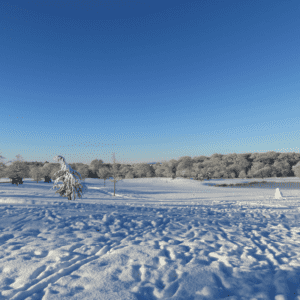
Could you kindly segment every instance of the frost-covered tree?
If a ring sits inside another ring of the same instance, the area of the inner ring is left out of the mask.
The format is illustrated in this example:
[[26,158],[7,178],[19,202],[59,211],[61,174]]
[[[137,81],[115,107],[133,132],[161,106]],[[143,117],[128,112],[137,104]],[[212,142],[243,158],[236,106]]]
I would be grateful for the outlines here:
[[202,163],[200,162],[195,162],[194,164],[193,162],[192,171],[193,172],[197,175],[194,176],[198,177],[198,174],[200,174],[202,169],[203,169]]
[[29,172],[29,168],[24,162],[18,161],[14,161],[13,163],[6,168],[6,176],[11,179],[18,177],[23,178],[27,177],[26,176]]
[[247,175],[245,171],[246,170],[241,170],[238,176],[238,178],[246,178],[246,174]]
[[157,162],[153,165],[152,165],[154,172],[154,176],[157,177],[158,177],[157,174],[156,169],[157,171],[160,167],[162,165],[158,162]]
[[262,169],[264,168],[265,164],[259,161],[254,161],[247,175],[250,176],[252,176],[254,178],[262,178]]
[[[7,159],[1,155],[0,156],[0,160],[2,160]],[[1,164],[5,165],[5,163],[1,162]]]
[[[113,182],[114,182],[114,197],[115,195],[115,186],[116,182],[121,181],[120,172],[120,166],[117,165],[115,161],[115,154],[113,154],[113,164],[111,172],[112,174],[113,180],[109,180]],[[118,179],[120,180],[117,180]]]
[[132,165],[122,165],[120,171],[123,177],[128,178],[134,178],[134,174],[133,167],[130,166]]
[[176,176],[180,177],[187,178],[187,171],[189,170],[181,169],[176,171]]
[[53,180],[57,179],[55,174],[60,170],[60,164],[54,163],[46,163],[41,169],[43,174],[43,178],[49,177]]
[[135,178],[133,172],[132,171],[129,171],[127,174],[126,172],[125,179],[134,179]]
[[217,179],[222,178],[223,178],[225,174],[224,172],[220,173],[222,172],[216,171],[213,173],[213,178],[219,178]]
[[[79,198],[81,198],[84,192],[88,191],[87,190],[85,183],[81,183],[77,180],[81,180],[81,175],[70,167],[63,156],[58,155],[54,159],[54,160],[58,159],[58,160],[61,165],[61,169],[57,172],[56,172],[58,176],[54,183],[54,186],[51,188],[59,187],[60,189],[55,193],[59,193],[61,197],[68,197],[68,200],[75,200],[76,198],[76,193]],[[63,183],[64,184],[57,185],[58,181],[62,181]]]
[[249,154],[239,154],[233,166],[231,167],[237,172],[235,173],[240,174],[242,170],[243,171],[247,174],[248,171],[251,166],[251,162],[247,160],[247,156],[248,157],[251,155]]
[[89,169],[88,165],[81,163],[73,163],[75,164],[70,164],[70,165],[73,169],[74,170],[78,171],[81,175],[83,181],[85,181],[86,177],[87,179],[89,174]]
[[90,163],[89,168],[89,169],[92,173],[96,174],[97,170],[102,166],[103,166],[103,161],[101,160],[95,159]]
[[38,181],[42,180],[43,178],[43,171],[41,167],[37,167],[35,166],[31,168],[30,169],[29,173],[30,177],[31,178],[38,183]]
[[147,178],[154,177],[154,173],[155,174],[153,167],[146,163],[136,163],[138,164],[134,164],[132,168],[132,173],[133,173],[139,178]]
[[105,180],[109,178],[110,176],[110,172],[109,168],[105,166],[106,167],[100,167],[96,172],[97,176],[101,179],[104,179],[104,187],[105,185]]
[[176,174],[177,161],[173,159],[172,160],[163,162],[159,167],[155,169],[155,175],[158,177],[163,177],[172,178],[177,175]]
[[273,166],[276,170],[279,177],[286,177],[291,171],[291,167],[288,161],[276,161]]
[[187,178],[192,176],[191,173],[192,173],[193,161],[191,157],[189,156],[183,156],[185,157],[181,157],[174,165],[176,168],[173,170],[172,170],[174,174],[176,171],[176,176],[181,176]]
[[167,171],[166,169],[164,173],[165,177],[169,177],[174,178],[176,177],[176,172],[178,164],[178,163],[179,162],[174,159],[169,160],[171,161],[166,162],[167,166]]
[[[8,166],[9,168],[8,164],[11,163],[15,162],[11,160],[12,161],[9,161],[5,163],[1,162],[0,165],[0,178],[7,178],[8,176],[7,174],[8,170]],[[14,160],[16,161],[20,161],[24,159],[20,156],[22,155],[17,155],[17,160]],[[2,160],[7,159],[1,155],[0,156],[0,160]],[[26,175],[25,173],[22,175]]]
[[299,162],[294,166],[292,167],[292,171],[293,171],[296,177],[300,178],[300,162]]
[[84,182],[87,177],[88,179],[89,171],[88,166],[83,164],[84,165],[79,165],[78,168],[78,173],[79,171],[82,177],[82,178]]
[[0,165],[0,178],[4,178],[6,177],[5,173],[6,175],[6,170],[7,168],[4,163],[1,162]]
[[45,178],[47,176],[51,177],[52,167],[50,163],[46,163],[48,164],[44,164],[44,166],[40,169],[42,169],[43,177]]
[[265,178],[271,177],[273,173],[271,172],[273,171],[271,166],[267,165],[265,167],[260,170],[262,179]]
[[167,168],[165,164],[161,164],[163,165],[157,165],[155,168],[155,176],[158,177],[164,177],[164,173],[165,173]]

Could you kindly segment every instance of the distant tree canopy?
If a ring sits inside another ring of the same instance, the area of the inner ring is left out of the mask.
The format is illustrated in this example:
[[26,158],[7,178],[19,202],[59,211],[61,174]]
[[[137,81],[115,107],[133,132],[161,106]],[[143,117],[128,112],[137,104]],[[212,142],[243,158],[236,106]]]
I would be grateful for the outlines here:
[[[114,163],[105,163],[100,159],[93,160],[90,164],[77,163],[69,164],[72,168],[80,173],[83,180],[86,178],[97,178],[105,180],[113,176],[113,173],[118,173],[119,178],[174,177],[179,177],[199,179],[208,178],[256,178],[279,177],[292,177],[300,175],[300,153],[279,153],[271,151],[264,153],[257,153],[229,154],[225,155],[219,154],[214,154],[210,157],[204,156],[197,156],[193,158],[189,156],[183,156],[177,160],[173,159],[162,163],[149,164],[145,163],[126,164]],[[12,178],[15,174],[22,175],[22,178],[31,178],[35,181],[48,176],[55,181],[55,174],[60,168],[60,163],[36,162],[18,161],[13,162],[9,167],[4,164],[0,164],[0,178]]]
[[30,169],[26,163],[27,162],[15,161],[10,166],[6,167],[5,172],[5,177],[7,177],[11,179],[16,177],[25,178],[25,177],[30,171]]

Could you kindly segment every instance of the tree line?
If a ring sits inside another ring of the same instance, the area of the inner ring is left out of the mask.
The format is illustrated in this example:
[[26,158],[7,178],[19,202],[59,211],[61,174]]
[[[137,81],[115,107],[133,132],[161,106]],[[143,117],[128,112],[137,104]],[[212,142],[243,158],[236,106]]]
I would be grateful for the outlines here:
[[[199,156],[192,158],[189,156],[182,157],[177,160],[173,159],[166,162],[153,164],[141,163],[131,164],[109,163],[105,163],[100,159],[95,159],[89,164],[77,163],[69,164],[72,169],[80,173],[83,181],[86,178],[96,178],[103,179],[105,184],[105,180],[111,177],[121,179],[161,177],[176,178],[176,177],[191,178],[197,180],[227,178],[257,178],[280,177],[300,177],[300,153],[283,153],[270,151],[265,153],[224,154],[214,154],[210,157],[206,156]],[[13,178],[17,176],[24,178],[31,178],[37,182],[43,179],[47,176],[53,180],[58,179],[56,174],[60,169],[60,163],[38,162],[29,162],[17,160],[13,162],[9,167],[0,162],[0,178]]]

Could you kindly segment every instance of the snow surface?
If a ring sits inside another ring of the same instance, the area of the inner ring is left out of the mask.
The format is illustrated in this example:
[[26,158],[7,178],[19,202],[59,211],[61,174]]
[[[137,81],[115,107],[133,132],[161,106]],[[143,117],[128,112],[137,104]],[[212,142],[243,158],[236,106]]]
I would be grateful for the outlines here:
[[[300,260],[299,241],[300,229],[299,206],[300,194],[298,189],[287,189],[280,187],[283,197],[279,200],[275,199],[275,188],[227,188],[209,186],[207,181],[201,182],[188,179],[151,178],[137,179],[125,179],[116,183],[116,197],[113,196],[113,183],[107,180],[104,187],[103,180],[86,178],[85,182],[88,188],[82,199],[68,200],[51,190],[52,183],[35,182],[25,178],[24,184],[17,186],[7,183],[0,183],[0,299],[86,299],[113,300],[176,299],[180,300],[221,299],[300,299]],[[209,183],[234,183],[251,181],[238,179],[210,180]],[[299,182],[299,178],[268,178],[267,181],[294,181]]]

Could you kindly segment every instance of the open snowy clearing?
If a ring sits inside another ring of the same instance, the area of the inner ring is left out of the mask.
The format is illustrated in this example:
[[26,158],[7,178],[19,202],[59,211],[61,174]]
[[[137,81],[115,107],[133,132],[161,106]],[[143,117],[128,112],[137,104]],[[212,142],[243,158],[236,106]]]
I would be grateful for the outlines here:
[[[121,300],[134,299],[138,300],[159,299],[196,300],[205,299],[273,299],[277,300],[300,299],[300,253],[299,249],[300,221],[299,213],[300,189],[279,188],[284,196],[281,200],[274,199],[275,188],[235,188],[211,187],[208,183],[231,183],[257,181],[262,179],[238,179],[212,180],[203,182],[186,179],[153,178],[125,179],[116,183],[116,197],[113,196],[113,183],[107,180],[104,187],[103,180],[86,178],[88,192],[80,199],[69,201],[54,192],[58,189],[51,190],[53,184],[33,181],[25,178],[24,184],[17,186],[7,183],[0,183],[0,299],[78,299]],[[263,181],[291,181],[300,182],[299,178],[268,178]]]

